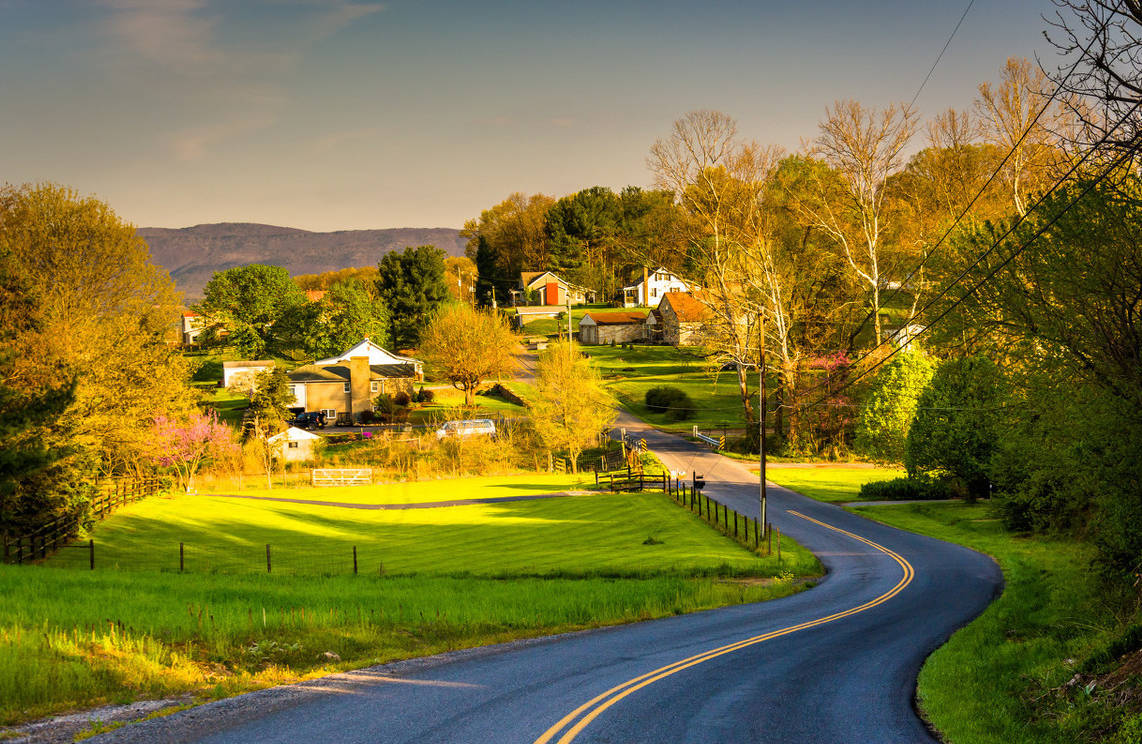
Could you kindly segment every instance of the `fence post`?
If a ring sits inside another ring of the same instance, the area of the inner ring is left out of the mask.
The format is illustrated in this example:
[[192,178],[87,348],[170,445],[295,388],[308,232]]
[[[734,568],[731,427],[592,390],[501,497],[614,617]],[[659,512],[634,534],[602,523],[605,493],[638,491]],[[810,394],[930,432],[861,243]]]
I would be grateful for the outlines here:
[[355,544],[353,547],[353,571],[354,575],[358,575],[358,558],[357,547]]
[[184,570],[184,543],[180,541],[179,546],[179,571],[181,574]]
[[89,560],[90,570],[94,570],[95,566],[95,547],[93,539],[89,539]]
[[266,543],[266,559],[267,573],[271,573],[272,569],[271,556],[271,545]]

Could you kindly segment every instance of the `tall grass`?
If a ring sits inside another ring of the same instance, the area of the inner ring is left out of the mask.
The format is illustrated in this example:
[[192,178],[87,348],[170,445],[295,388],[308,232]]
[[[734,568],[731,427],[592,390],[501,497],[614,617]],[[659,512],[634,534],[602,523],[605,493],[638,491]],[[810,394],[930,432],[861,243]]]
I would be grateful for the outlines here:
[[[30,567],[0,566],[0,593],[6,598],[0,609],[0,724],[8,724],[64,709],[193,691],[208,695],[223,695],[330,671],[516,638],[644,619],[781,596],[795,591],[793,585],[672,577],[636,579],[497,579],[433,577],[289,577],[149,574],[116,572],[46,571]],[[336,653],[341,661],[331,661],[324,652]]]
[[[817,575],[820,566],[803,548],[786,543],[781,565],[726,539],[661,494],[601,494],[486,505],[400,511],[372,511],[212,496],[185,496],[148,500],[125,508],[94,528],[96,571],[89,570],[84,548],[67,548],[40,567],[0,567],[0,725],[65,709],[190,691],[202,695],[225,695],[335,670],[517,638],[649,618],[783,596],[796,590],[788,575]],[[485,482],[486,489],[446,482],[435,484],[438,494],[533,493],[539,484],[526,478]],[[327,489],[290,490],[282,495],[322,497]],[[178,542],[184,543],[187,573],[178,574]],[[385,501],[385,487],[375,487],[359,497]],[[352,546],[357,546],[360,575],[352,575]],[[272,573],[266,573],[265,543],[272,546]],[[736,580],[735,576],[778,577],[770,581]]]

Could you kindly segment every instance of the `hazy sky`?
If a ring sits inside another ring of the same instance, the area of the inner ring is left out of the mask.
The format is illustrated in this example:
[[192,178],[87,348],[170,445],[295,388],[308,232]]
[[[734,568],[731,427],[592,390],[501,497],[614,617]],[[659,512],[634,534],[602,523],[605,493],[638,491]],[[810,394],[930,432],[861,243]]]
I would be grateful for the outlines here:
[[[392,0],[382,3],[317,0],[0,0],[0,182],[55,181],[104,198],[125,218],[141,226],[178,227],[221,220],[263,222],[319,230],[411,226],[456,226],[515,191],[563,194],[593,185],[651,185],[644,159],[649,147],[684,112],[698,108],[717,108],[737,118],[744,136],[793,149],[812,136],[827,104],[847,97],[875,106],[911,98],[966,5],[966,0],[790,1],[740,0],[629,2],[623,0],[497,1]],[[971,104],[977,83],[994,78],[1007,55],[1054,55],[1041,36],[1049,0],[977,0],[917,104],[924,115]]]

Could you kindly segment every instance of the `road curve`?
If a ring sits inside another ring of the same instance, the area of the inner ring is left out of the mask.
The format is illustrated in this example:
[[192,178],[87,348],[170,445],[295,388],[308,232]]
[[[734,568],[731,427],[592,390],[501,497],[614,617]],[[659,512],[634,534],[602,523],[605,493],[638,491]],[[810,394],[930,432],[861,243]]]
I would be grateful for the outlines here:
[[[818,587],[787,598],[453,655],[423,663],[401,664],[337,676],[327,682],[262,691],[119,729],[91,740],[101,742],[334,742],[567,744],[649,742],[832,744],[898,744],[935,741],[913,710],[915,679],[923,659],[954,631],[981,612],[1001,588],[1002,574],[990,558],[957,546],[899,531],[772,485],[768,516],[779,529],[816,553],[829,571]],[[708,494],[745,514],[758,514],[757,480],[744,466],[625,417],[621,424],[640,433],[671,469],[705,474]]]

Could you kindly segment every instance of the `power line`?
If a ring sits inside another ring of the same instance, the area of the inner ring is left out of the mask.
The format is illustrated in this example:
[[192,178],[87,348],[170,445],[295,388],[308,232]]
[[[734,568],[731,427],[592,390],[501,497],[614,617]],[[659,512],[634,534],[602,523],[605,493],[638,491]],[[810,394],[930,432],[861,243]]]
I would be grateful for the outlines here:
[[975,0],[969,0],[967,5],[951,33],[947,39],[943,47],[932,64],[927,74],[908,105],[908,109],[912,108],[918,98],[931,77],[934,71],[944,55],[973,5]]
[[[913,341],[926,333],[936,324],[968,298],[1023,252],[1123,162],[1138,151],[1138,144],[1132,144],[1110,163],[1099,176],[1086,185],[1080,193],[1021,245],[999,263],[987,274],[944,310],[914,336]],[[905,347],[901,346],[894,349],[886,356],[858,374],[836,390],[812,403],[797,407],[803,410],[817,405],[848,388],[902,351]],[[961,277],[977,265],[999,245],[998,241],[964,272]],[[1142,104],[1141,100],[1126,114],[1127,118]],[[1107,133],[1113,132],[1126,119],[1126,116]],[[947,288],[958,283],[959,279]]]
[[[1003,170],[1006,165],[1047,110],[1052,104],[1097,38],[1095,34],[1044,104],[1030,123],[981,187],[919,263],[891,292],[880,306],[890,304],[915,275],[920,272],[930,259],[942,245]],[[853,336],[860,332],[878,310],[872,309],[859,324]],[[884,344],[883,340],[877,339],[877,344],[872,351]]]
[[[1135,112],[1142,104],[1140,100],[1096,143],[1086,150],[1081,157],[1034,202],[1023,215],[1019,215],[1001,236],[995,240],[989,248],[974,261],[960,272],[952,282],[931,299],[914,315],[913,319],[919,318],[939,301],[974,268],[998,248],[1006,238],[1014,232],[1029,216],[1063,185],[1068,178],[1092,155],[1097,152],[1097,148]],[[885,339],[874,346],[851,364],[856,365],[872,356],[878,349],[889,343],[889,339]],[[828,386],[828,380],[805,392],[811,393],[815,390]]]

